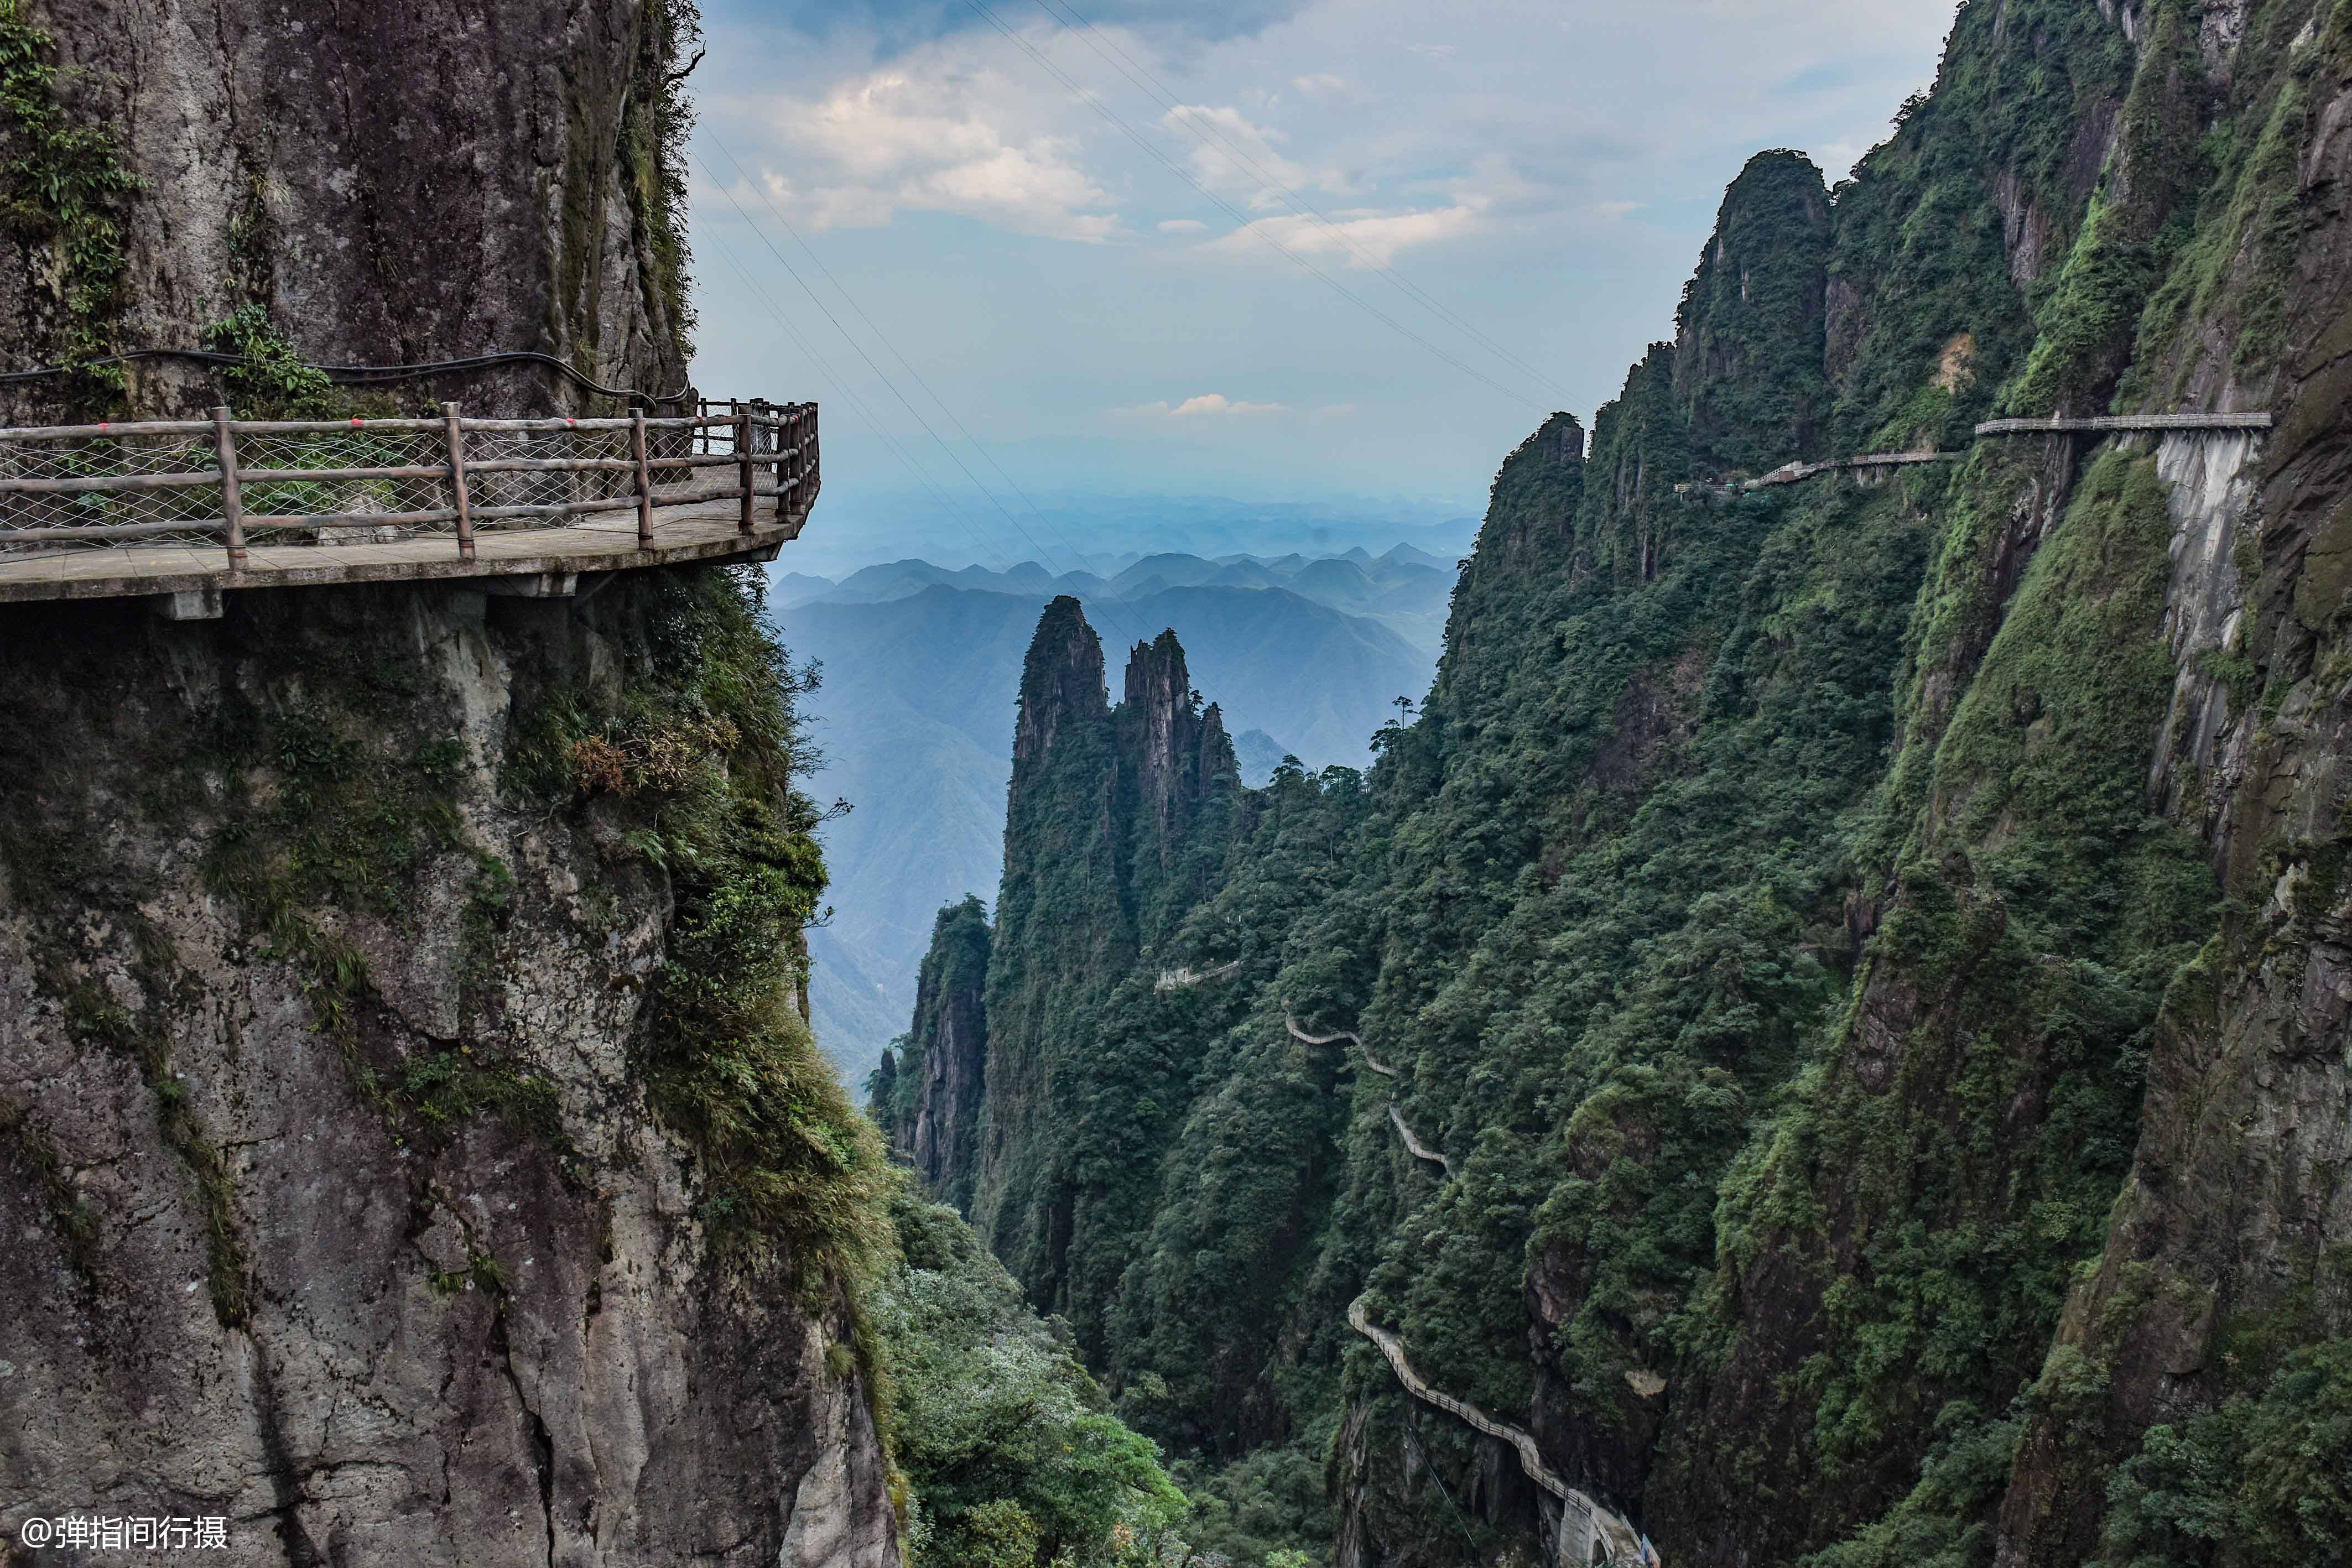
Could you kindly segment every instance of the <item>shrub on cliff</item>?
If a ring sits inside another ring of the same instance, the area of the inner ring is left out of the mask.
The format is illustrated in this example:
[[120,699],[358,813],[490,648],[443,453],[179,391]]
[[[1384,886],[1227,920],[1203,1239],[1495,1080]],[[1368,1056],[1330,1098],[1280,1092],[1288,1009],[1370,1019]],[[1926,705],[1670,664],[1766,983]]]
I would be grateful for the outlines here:
[[895,1458],[912,1487],[908,1562],[916,1568],[1130,1568],[1200,1562],[1173,1534],[1188,1503],[1161,1467],[1156,1448],[1108,1412],[1105,1397],[1074,1355],[1066,1327],[1036,1319],[1011,1279],[951,1209],[929,1203],[902,1185],[891,1210],[904,1260],[877,1298],[874,1316],[890,1363],[889,1425]]

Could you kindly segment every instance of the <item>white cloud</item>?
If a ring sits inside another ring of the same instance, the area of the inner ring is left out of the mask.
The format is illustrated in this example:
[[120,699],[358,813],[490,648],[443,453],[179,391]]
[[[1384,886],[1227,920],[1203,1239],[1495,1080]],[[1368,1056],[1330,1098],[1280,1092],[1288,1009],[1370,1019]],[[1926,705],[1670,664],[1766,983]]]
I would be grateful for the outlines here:
[[1286,214],[1260,218],[1198,247],[1202,252],[1226,256],[1264,255],[1263,240],[1270,240],[1300,256],[1341,257],[1351,270],[1385,267],[1406,249],[1457,238],[1483,227],[1489,204],[1483,196],[1466,196],[1443,208],[1397,212],[1349,209],[1332,214],[1328,223]]
[[1456,46],[1449,44],[1435,44],[1412,43],[1404,46],[1408,51],[1430,59],[1441,61],[1450,59],[1456,51]]
[[1291,81],[1295,89],[1312,97],[1319,97],[1345,92],[1349,86],[1347,79],[1339,76],[1328,73],[1317,73],[1294,77]]
[[1641,204],[1633,200],[1614,199],[1593,203],[1589,209],[1593,215],[1605,221],[1614,221],[1626,216],[1640,208]]
[[1295,191],[1314,182],[1309,171],[1280,155],[1274,144],[1285,139],[1280,131],[1253,124],[1234,108],[1184,104],[1162,116],[1162,126],[1194,141],[1191,158],[1196,175],[1210,190],[1243,193],[1253,207],[1263,208],[1279,204],[1284,198],[1273,184]]
[[1318,422],[1330,421],[1352,417],[1357,412],[1357,406],[1352,403],[1337,403],[1320,406],[1311,411],[1309,417]]
[[1204,232],[1208,226],[1204,222],[1188,218],[1162,220],[1155,226],[1161,232],[1172,234],[1184,234]]
[[1106,190],[1078,163],[1076,141],[1037,122],[1034,101],[1023,84],[992,69],[969,68],[937,53],[842,83],[820,99],[780,98],[765,105],[772,131],[799,166],[792,175],[765,175],[772,198],[803,211],[817,228],[881,226],[902,209],[961,213],[1016,232],[1091,242],[1108,240],[1121,231]]
[[1192,396],[1173,403],[1164,400],[1116,411],[1129,415],[1158,418],[1186,418],[1269,414],[1288,412],[1287,406],[1279,402],[1258,402],[1228,399],[1223,394],[1212,392]]

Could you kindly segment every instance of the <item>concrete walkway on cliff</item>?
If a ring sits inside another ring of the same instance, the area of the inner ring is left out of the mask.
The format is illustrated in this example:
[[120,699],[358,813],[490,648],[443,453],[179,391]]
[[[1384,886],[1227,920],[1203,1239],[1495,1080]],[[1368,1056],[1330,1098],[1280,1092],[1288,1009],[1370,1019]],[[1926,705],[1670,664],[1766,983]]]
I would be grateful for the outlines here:
[[[1348,1309],[1349,1325],[1380,1348],[1398,1379],[1412,1395],[1458,1417],[1480,1432],[1512,1446],[1527,1476],[1562,1505],[1557,1563],[1562,1568],[1588,1568],[1598,1547],[1608,1568],[1636,1568],[1658,1563],[1654,1553],[1645,1552],[1643,1537],[1623,1518],[1562,1479],[1546,1465],[1534,1437],[1432,1386],[1412,1369],[1399,1337],[1370,1322],[1364,1295],[1358,1297]],[[1348,1041],[1373,1072],[1394,1082],[1398,1071],[1374,1058],[1358,1036],[1347,1030],[1318,1036],[1305,1032],[1286,1008],[1285,1028],[1292,1039],[1315,1046]],[[1452,1168],[1444,1155],[1422,1145],[1391,1101],[1387,1114],[1407,1150],[1418,1159],[1439,1165],[1450,1176]]]
[[39,600],[205,595],[215,614],[219,591],[400,580],[471,580],[486,591],[566,597],[581,574],[699,561],[771,559],[799,529],[764,516],[750,534],[740,531],[737,502],[722,500],[653,509],[652,549],[641,549],[635,518],[522,529],[483,530],[476,541],[476,559],[460,559],[444,536],[422,536],[385,542],[254,546],[241,572],[226,571],[219,549],[185,546],[99,549],[0,558],[0,603]]
[[[2218,412],[2178,411],[2169,413],[2078,417],[2011,417],[1981,422],[1973,427],[1976,438],[2029,435],[2095,435],[2189,432],[2229,434],[2271,430],[2274,418],[2266,411]],[[1797,483],[1825,473],[1878,471],[1914,465],[1960,462],[1969,455],[1963,450],[1869,454],[1811,463],[1794,459],[1760,476],[1737,482],[1687,481],[1674,486],[1675,495],[1732,495]]]

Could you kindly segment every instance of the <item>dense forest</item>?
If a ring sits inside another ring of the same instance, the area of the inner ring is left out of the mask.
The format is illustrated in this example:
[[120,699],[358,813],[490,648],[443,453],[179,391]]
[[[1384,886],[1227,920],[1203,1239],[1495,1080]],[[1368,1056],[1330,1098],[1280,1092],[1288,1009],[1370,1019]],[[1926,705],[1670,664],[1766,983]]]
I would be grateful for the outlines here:
[[[1500,1444],[1404,1392],[1349,1309],[1395,1333],[1429,1383],[1531,1433],[1548,1468],[1635,1522],[1668,1564],[2301,1564],[2352,1557],[2352,1211],[2347,1211],[2352,719],[2352,434],[2346,215],[2352,8],[2328,0],[1973,0],[1960,8],[1936,84],[1840,184],[1794,152],[1760,153],[1733,182],[1675,323],[1592,423],[1555,414],[1503,462],[1427,702],[1379,731],[1369,769],[1286,768],[1250,790],[1171,634],[1133,649],[1118,705],[1079,602],[1047,608],[1025,664],[994,923],[973,903],[943,912],[912,1031],[873,1082],[877,1114],[930,1190],[955,1205],[1194,1500],[1192,1535],[1249,1563],[1294,1550],[1350,1568],[1553,1561],[1559,1512]],[[1989,419],[2264,411],[2270,429],[1977,434]],[[1748,487],[1785,463],[1894,453],[1928,458]]]

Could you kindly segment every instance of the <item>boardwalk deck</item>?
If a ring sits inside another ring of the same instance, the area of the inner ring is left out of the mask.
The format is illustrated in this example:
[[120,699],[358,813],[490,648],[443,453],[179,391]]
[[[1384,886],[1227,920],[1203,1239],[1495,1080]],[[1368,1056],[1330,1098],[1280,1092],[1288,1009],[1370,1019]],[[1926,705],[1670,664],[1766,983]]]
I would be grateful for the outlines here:
[[2010,418],[1989,421],[1974,426],[1978,436],[2049,434],[2093,434],[2187,431],[2267,431],[2274,424],[2271,413],[2261,411],[2230,413],[2195,411],[2173,413],[2094,416],[2070,419],[2049,418]]
[[481,531],[477,539],[477,559],[463,560],[447,533],[424,534],[390,542],[254,546],[243,571],[231,572],[219,548],[138,545],[117,548],[62,548],[22,555],[0,553],[0,603],[50,600],[127,597],[345,583],[560,576],[697,561],[767,559],[800,531],[798,522],[776,517],[772,504],[762,504],[751,533],[740,533],[738,498],[654,508],[652,550],[640,550],[633,512],[566,526]]
[[1412,1366],[1399,1336],[1370,1322],[1364,1297],[1360,1296],[1347,1309],[1349,1326],[1374,1343],[1410,1394],[1459,1418],[1475,1429],[1513,1448],[1528,1478],[1563,1505],[1557,1563],[1581,1568],[1591,1562],[1594,1546],[1600,1547],[1608,1564],[1637,1568],[1644,1562],[1641,1533],[1626,1520],[1555,1474],[1545,1462],[1533,1436],[1429,1385]]

